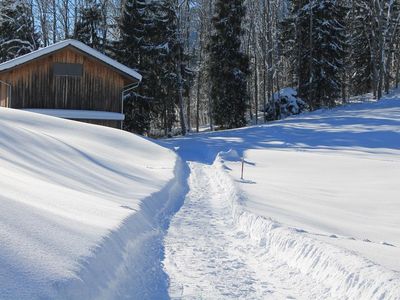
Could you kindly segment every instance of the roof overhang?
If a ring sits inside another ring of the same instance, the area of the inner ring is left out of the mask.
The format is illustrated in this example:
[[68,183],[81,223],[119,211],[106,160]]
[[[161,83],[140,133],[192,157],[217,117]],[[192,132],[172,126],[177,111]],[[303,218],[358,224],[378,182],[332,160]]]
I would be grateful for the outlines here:
[[92,57],[101,61],[112,68],[117,70],[127,76],[137,81],[141,81],[142,77],[139,73],[132,69],[126,66],[90,47],[81,42],[74,40],[65,40],[43,48],[42,48],[32,52],[0,64],[0,73],[17,67],[27,63],[33,60],[37,59],[55,52],[67,47],[71,46],[82,52],[83,52]]
[[123,121],[125,118],[124,114],[120,113],[111,112],[103,111],[79,110],[58,109],[22,109],[22,110],[35,113],[66,119],[83,120],[106,120],[119,121]]

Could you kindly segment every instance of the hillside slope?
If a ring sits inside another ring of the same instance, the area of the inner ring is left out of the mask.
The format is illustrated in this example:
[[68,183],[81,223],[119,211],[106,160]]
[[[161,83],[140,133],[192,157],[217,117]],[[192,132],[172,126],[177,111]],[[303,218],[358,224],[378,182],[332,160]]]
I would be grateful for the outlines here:
[[146,271],[154,266],[160,268],[156,262],[160,253],[151,252],[149,244],[160,242],[161,216],[177,209],[180,191],[185,187],[179,182],[181,167],[177,156],[172,152],[144,139],[122,131],[25,112],[0,108],[0,295],[0,299],[81,298],[115,297],[124,293],[124,283],[131,294],[140,293],[166,297],[167,278],[162,272]]

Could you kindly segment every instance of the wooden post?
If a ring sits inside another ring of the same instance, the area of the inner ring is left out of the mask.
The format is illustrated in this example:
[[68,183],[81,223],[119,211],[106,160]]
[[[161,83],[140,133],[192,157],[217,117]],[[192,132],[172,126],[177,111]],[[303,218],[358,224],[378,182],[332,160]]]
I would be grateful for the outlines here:
[[242,161],[241,172],[241,180],[245,179],[244,178],[243,174],[244,172],[244,157],[242,157]]

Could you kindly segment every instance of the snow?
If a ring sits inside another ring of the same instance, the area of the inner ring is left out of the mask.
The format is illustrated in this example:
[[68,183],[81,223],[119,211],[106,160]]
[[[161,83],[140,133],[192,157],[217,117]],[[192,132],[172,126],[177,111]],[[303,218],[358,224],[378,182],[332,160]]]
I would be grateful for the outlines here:
[[[378,102],[356,103],[330,110],[322,110],[263,125],[231,130],[194,134],[184,137],[158,141],[164,148],[148,140],[119,130],[61,119],[31,112],[0,108],[0,299],[138,299],[199,298],[224,299],[400,299],[400,200],[400,167],[400,90]],[[240,178],[242,158],[244,158],[244,179]]]
[[0,299],[77,299],[120,298],[130,294],[137,298],[166,298],[167,278],[159,265],[162,236],[169,215],[180,206],[180,196],[185,186],[182,182],[184,168],[174,153],[140,137],[118,130],[41,115],[23,111],[1,108],[0,113]]
[[165,241],[166,254],[164,262],[165,268],[170,277],[170,296],[174,299],[290,299],[296,298],[311,299],[317,299],[326,292],[327,288],[322,285],[315,285],[311,279],[297,270],[268,255],[254,240],[249,239],[245,232],[238,229],[231,214],[226,212],[231,211],[230,192],[230,186],[220,180],[218,171],[212,166],[193,162],[189,164],[192,171],[189,180],[189,191],[182,208],[173,219]]
[[[170,278],[170,295],[177,298],[194,298],[200,294],[220,299],[242,298],[246,299],[261,298],[284,299],[290,297],[325,299],[400,299],[400,185],[400,90],[377,102],[352,104],[331,110],[322,110],[259,126],[209,133],[194,134],[186,137],[165,140],[161,144],[174,149],[190,165],[189,192],[182,208],[173,218],[165,242],[164,268]],[[244,180],[240,179],[242,157],[244,157]]]
[[[366,257],[387,268],[400,271],[400,206],[399,199],[400,157],[386,157],[382,155],[361,155],[357,153],[344,151],[337,153],[327,150],[319,152],[305,151],[258,150],[245,151],[246,164],[245,169],[245,181],[239,184],[247,200],[245,206],[247,211],[276,220],[289,227],[298,228],[318,238],[322,237],[331,244],[338,244],[350,250],[358,250]],[[225,164],[230,168],[235,179],[239,179],[241,164],[237,162],[229,162]],[[365,243],[375,243],[376,249],[362,248]],[[394,246],[383,245],[386,243]]]
[[112,112],[102,111],[77,110],[60,109],[22,109],[30,112],[61,118],[76,119],[99,120],[116,120],[120,121],[125,119],[125,114]]
[[118,70],[140,81],[142,80],[142,76],[134,70],[129,68],[126,66],[97,51],[90,47],[76,40],[68,39],[43,48],[37,50],[0,64],[0,72],[13,68],[26,63],[30,61],[49,54],[69,46],[75,47],[79,50],[84,52]]
[[273,98],[276,104],[278,104],[282,106],[281,110],[284,118],[293,114],[298,114],[302,112],[300,106],[298,105],[301,105],[303,109],[307,106],[305,102],[301,99],[297,97],[297,92],[295,89],[287,87],[282,89],[277,93],[273,93]]
[[[304,112],[308,110],[307,104],[301,99],[297,96],[297,92],[294,88],[286,87],[273,94],[272,101],[267,104],[265,110],[267,119],[272,120],[283,119],[288,117],[292,115],[296,115]],[[263,116],[259,116],[259,122],[263,122]],[[253,122],[256,120],[252,120]]]

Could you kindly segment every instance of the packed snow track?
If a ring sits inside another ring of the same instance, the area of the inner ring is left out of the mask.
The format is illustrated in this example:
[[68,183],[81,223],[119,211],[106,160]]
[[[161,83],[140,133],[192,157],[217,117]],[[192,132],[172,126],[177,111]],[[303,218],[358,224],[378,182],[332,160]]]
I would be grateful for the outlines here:
[[170,276],[170,295],[172,299],[233,299],[292,299],[297,298],[318,299],[327,298],[326,287],[285,264],[285,262],[275,259],[267,254],[264,248],[257,244],[235,226],[230,210],[229,192],[215,177],[216,172],[213,166],[192,162],[190,166],[191,172],[189,180],[189,186],[190,190],[181,209],[173,219],[165,243],[166,258],[164,263],[166,271]]

